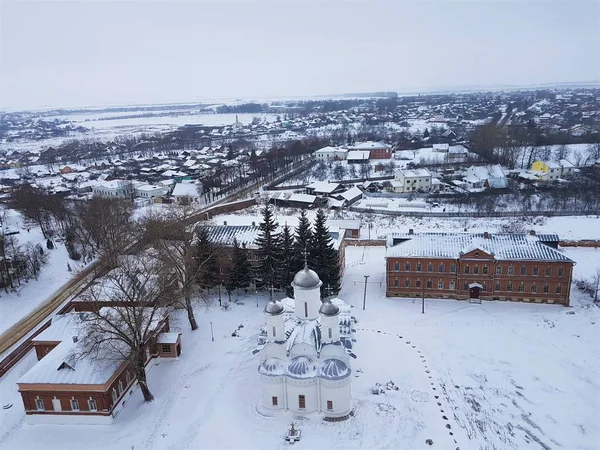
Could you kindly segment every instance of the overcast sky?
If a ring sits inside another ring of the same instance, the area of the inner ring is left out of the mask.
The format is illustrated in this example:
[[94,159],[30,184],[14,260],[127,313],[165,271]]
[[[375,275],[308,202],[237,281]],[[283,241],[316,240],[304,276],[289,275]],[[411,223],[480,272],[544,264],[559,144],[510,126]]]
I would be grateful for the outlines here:
[[82,106],[141,103],[189,102],[217,98],[250,98],[315,95],[386,90],[423,90],[467,86],[518,85],[600,79],[600,2],[592,0],[546,1],[477,0],[473,1],[372,0],[358,1],[325,0],[317,1],[278,0],[119,1],[0,0],[0,107]]

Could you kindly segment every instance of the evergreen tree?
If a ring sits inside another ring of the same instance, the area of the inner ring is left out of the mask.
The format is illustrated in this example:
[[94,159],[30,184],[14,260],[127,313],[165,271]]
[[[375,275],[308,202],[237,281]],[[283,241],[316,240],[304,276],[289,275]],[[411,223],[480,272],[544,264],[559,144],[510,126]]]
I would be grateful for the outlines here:
[[310,240],[312,236],[311,227],[305,210],[301,210],[298,225],[295,230],[295,234],[292,249],[293,258],[292,265],[292,274],[294,275],[303,268],[305,259],[304,252],[309,250],[310,244]]
[[198,267],[196,273],[196,283],[205,288],[210,288],[218,284],[219,272],[219,261],[217,249],[214,243],[211,242],[206,228],[201,226],[197,228],[196,249],[196,256],[198,263]]
[[290,228],[286,223],[281,234],[281,245],[282,255],[279,285],[285,289],[286,295],[292,296],[293,292],[291,285],[295,272],[293,272],[294,262],[293,248],[294,240]]
[[259,260],[258,271],[261,281],[261,288],[270,290],[272,286],[278,286],[281,279],[281,262],[282,258],[281,245],[281,237],[277,232],[278,224],[274,218],[274,212],[271,205],[267,204],[262,210],[263,219],[259,226],[259,231],[255,243],[258,247],[257,252]]
[[430,134],[428,129],[426,128],[423,135],[423,138],[428,138]]
[[50,249],[54,249],[54,245],[52,240],[49,238],[48,237],[46,244],[47,245],[47,249],[52,250]]
[[317,213],[310,242],[309,263],[310,268],[318,274],[322,282],[321,293],[322,298],[335,294],[340,291],[340,272],[338,251],[333,246],[333,242],[326,224],[326,219],[325,214],[321,208]]
[[241,247],[236,239],[234,239],[234,245],[232,255],[232,265],[227,279],[225,285],[230,301],[231,299],[231,294],[234,290],[249,287],[251,280],[251,268],[249,263],[246,249]]

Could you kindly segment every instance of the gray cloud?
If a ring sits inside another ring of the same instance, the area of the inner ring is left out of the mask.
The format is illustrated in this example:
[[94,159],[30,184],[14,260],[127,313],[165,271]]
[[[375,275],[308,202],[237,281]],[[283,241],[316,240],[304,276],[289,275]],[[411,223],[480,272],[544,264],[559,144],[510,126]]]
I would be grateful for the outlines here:
[[453,86],[525,84],[600,79],[599,3],[594,1],[311,1],[204,1],[186,2],[26,1],[4,0],[0,5],[0,107],[59,106],[192,101],[212,98],[294,96],[382,90],[430,89]]

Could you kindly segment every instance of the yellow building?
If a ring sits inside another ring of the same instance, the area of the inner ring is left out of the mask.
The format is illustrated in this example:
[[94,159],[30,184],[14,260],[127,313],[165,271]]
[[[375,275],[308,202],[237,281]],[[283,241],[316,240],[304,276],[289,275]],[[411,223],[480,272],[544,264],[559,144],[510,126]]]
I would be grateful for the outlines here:
[[538,177],[542,181],[554,181],[572,175],[574,172],[574,166],[568,161],[563,159],[558,162],[546,161],[537,160],[533,163],[531,169]]

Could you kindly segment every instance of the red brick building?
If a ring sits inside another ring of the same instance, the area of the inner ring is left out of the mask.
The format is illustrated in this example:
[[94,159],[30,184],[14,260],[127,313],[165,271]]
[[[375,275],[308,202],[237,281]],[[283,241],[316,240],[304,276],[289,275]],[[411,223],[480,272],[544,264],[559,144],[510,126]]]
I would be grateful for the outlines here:
[[[22,397],[26,415],[30,423],[70,423],[109,424],[126,405],[136,386],[134,373],[128,363],[113,361],[92,361],[82,358],[76,358],[75,354],[81,322],[80,315],[86,313],[70,313],[53,317],[51,325],[32,340],[38,360],[35,366],[18,380],[17,385]],[[155,326],[150,339],[147,343],[147,366],[153,358],[160,357],[174,358],[181,354],[181,334],[169,332],[169,320],[166,314]]]
[[390,297],[471,299],[518,301],[569,305],[570,289],[574,262],[557,249],[558,235],[512,234],[429,233],[415,234],[404,234],[397,233],[388,236],[386,256],[386,296]]

